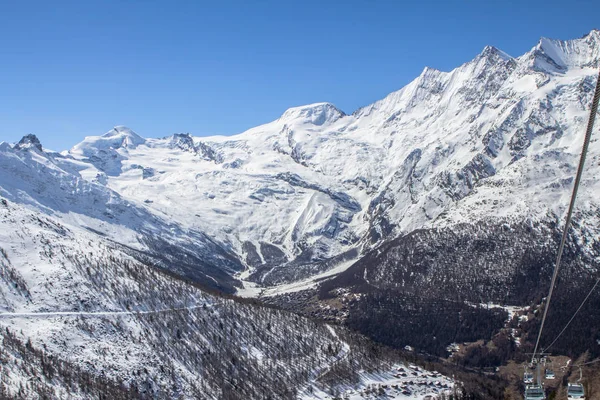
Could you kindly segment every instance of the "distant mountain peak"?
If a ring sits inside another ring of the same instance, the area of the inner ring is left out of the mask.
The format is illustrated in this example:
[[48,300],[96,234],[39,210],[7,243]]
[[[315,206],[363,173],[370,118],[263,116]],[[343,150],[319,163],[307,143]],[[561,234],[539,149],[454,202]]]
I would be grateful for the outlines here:
[[146,140],[127,127],[123,126],[117,126],[101,136],[92,136],[86,137],[84,141],[78,144],[71,150],[76,152],[81,151],[85,154],[92,154],[99,150],[103,150],[125,148],[134,148],[142,144],[146,143]]
[[594,38],[599,41],[600,37],[600,29],[593,28],[589,33],[588,33],[583,36],[582,35],[582,39],[589,38],[587,37]]
[[347,115],[332,104],[327,102],[322,102],[290,108],[283,113],[279,120],[288,123],[292,122],[307,123],[315,125],[321,125],[333,122]]
[[488,58],[492,57],[497,57],[502,60],[506,61],[511,59],[514,58],[503,51],[493,46],[487,45],[486,45],[480,54],[479,57],[484,57]]
[[425,67],[417,79],[417,80],[422,81],[429,81],[437,79],[441,76],[442,76],[448,73],[444,72],[438,69],[430,67]]
[[42,147],[41,143],[35,134],[29,134],[27,135],[26,135],[16,144],[14,148],[20,150],[22,150],[34,148],[40,151],[42,151]]
[[190,151],[194,152],[196,151],[194,143],[193,138],[189,133],[175,133],[170,137],[169,146],[172,148],[179,148],[186,151]]
[[110,131],[101,136],[104,138],[123,138],[123,141],[121,147],[127,147],[136,146],[145,143],[145,139],[138,135],[131,129],[125,126],[116,126]]
[[571,67],[583,68],[584,67],[597,67],[600,63],[600,31],[594,29],[582,37],[577,39],[567,40],[560,40],[543,37],[539,40],[535,47],[525,55],[533,58],[533,67],[549,72],[561,72]]
[[420,74],[421,76],[431,74],[438,74],[443,71],[432,67],[426,66]]

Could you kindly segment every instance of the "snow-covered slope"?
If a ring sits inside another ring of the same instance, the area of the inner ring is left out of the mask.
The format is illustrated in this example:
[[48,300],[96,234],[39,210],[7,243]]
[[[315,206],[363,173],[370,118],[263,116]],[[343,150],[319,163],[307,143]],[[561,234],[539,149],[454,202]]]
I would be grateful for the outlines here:
[[318,381],[335,364],[338,379],[352,379],[358,370],[384,371],[400,360],[397,356],[380,358],[367,354],[371,350],[346,331],[278,310],[208,295],[196,286],[141,262],[132,256],[129,249],[88,231],[0,197],[0,396],[7,398],[99,399],[106,398],[254,399],[265,398],[294,399],[303,387],[327,388]]
[[[88,165],[57,153],[43,151],[37,137],[30,135],[13,147],[4,144],[0,145],[0,194],[10,200],[26,205],[31,209],[56,218],[65,224],[82,228],[102,238],[107,238],[128,247],[137,254],[153,258],[155,264],[219,290],[232,292],[234,283],[231,274],[241,270],[243,265],[231,254],[227,244],[216,241],[201,232],[185,228],[177,221],[149,211],[143,202],[131,201],[92,179],[88,180],[84,178]],[[129,143],[126,137],[122,143]]]
[[[289,109],[277,120],[231,137],[194,137],[182,133],[161,139],[144,139],[126,127],[117,127],[102,136],[88,137],[68,152],[45,154],[38,145],[3,146],[0,161],[12,177],[0,181],[3,194],[45,210],[57,210],[121,243],[139,247],[140,240],[135,233],[151,224],[149,230],[172,244],[193,233],[188,251],[205,256],[211,251],[198,251],[196,247],[216,246],[219,256],[208,263],[216,269],[225,268],[228,274],[245,269],[241,277],[264,286],[303,279],[334,268],[386,241],[421,228],[439,227],[497,217],[511,220],[556,218],[566,207],[599,64],[600,31],[595,30],[580,39],[562,41],[543,38],[527,54],[514,58],[489,45],[472,60],[447,73],[427,67],[413,82],[377,102],[347,115],[329,103],[320,103]],[[580,208],[590,213],[598,209],[600,142],[594,139],[579,199]],[[47,172],[55,175],[59,168],[62,180],[48,185],[53,190],[69,181],[69,193],[46,192],[38,197],[39,185],[31,183]],[[77,205],[66,208],[64,198]]]

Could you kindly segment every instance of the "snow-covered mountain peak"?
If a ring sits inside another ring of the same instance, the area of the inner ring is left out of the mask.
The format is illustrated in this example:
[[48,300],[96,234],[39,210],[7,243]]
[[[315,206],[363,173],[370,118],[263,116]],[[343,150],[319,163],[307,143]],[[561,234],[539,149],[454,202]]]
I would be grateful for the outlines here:
[[418,79],[425,79],[433,77],[436,77],[444,73],[441,70],[427,66],[425,66]]
[[600,58],[600,32],[597,30],[593,30],[581,38],[569,40],[559,40],[542,37],[534,48],[528,53],[524,57],[532,59],[534,68],[545,72],[556,73],[561,73],[570,68],[598,67]]
[[[471,100],[480,100],[495,90],[485,85],[494,87],[500,85],[516,64],[515,59],[506,53],[492,46],[487,46],[476,57],[469,61],[448,72],[430,67],[425,67],[417,78],[401,89],[391,93],[383,99],[352,113],[357,118],[363,118],[377,112],[378,117],[371,117],[384,119],[386,124],[399,119],[399,116],[413,108],[419,109],[426,115],[436,108],[441,112],[449,106],[455,107],[458,100],[449,93],[465,95]],[[446,104],[442,107],[440,101]]]
[[42,151],[42,147],[41,143],[37,137],[33,134],[28,134],[23,137],[14,147],[15,149],[20,150],[32,149],[36,149],[41,152]]
[[493,46],[488,45],[484,47],[484,48],[477,58],[486,58],[491,60],[506,61],[514,58],[503,51]]
[[119,147],[133,147],[145,143],[145,139],[140,136],[133,131],[129,128],[125,126],[115,126],[112,130],[102,135],[102,138],[119,140],[121,142]]
[[335,106],[335,105],[325,102],[317,103],[296,107],[292,107],[285,111],[279,119],[279,121],[287,123],[307,123],[315,125],[322,125],[333,122],[347,115]]
[[169,148],[179,148],[185,151],[194,151],[195,149],[193,137],[188,133],[179,134],[181,133],[175,133],[169,138]]
[[116,126],[110,131],[101,136],[91,136],[85,137],[84,141],[74,146],[68,153],[78,159],[86,160],[92,164],[99,170],[109,175],[115,176],[121,174],[121,161],[127,157],[129,150],[134,149],[138,146],[146,143],[147,140],[138,135],[132,130],[123,126]]
[[101,136],[90,136],[85,138],[84,141],[73,147],[72,151],[78,152],[79,151],[84,151],[87,149],[93,148],[97,150],[101,150],[125,148],[134,148],[146,142],[147,141],[129,128],[122,126],[115,126],[113,129]]
[[590,32],[582,36],[580,40],[591,40],[596,42],[597,44],[600,40],[600,30],[598,29],[592,29]]

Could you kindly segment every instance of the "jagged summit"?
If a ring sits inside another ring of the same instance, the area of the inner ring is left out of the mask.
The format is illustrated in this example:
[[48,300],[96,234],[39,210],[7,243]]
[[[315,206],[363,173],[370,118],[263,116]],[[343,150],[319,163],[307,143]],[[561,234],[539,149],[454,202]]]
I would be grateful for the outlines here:
[[591,31],[585,34],[580,38],[583,39],[590,38],[595,38],[597,41],[600,37],[600,29],[594,28]]
[[40,151],[42,151],[42,147],[41,143],[35,134],[28,134],[23,137],[14,147],[15,149],[20,150],[24,150],[34,148]]
[[438,75],[441,73],[443,73],[444,72],[440,70],[432,67],[426,66],[424,68],[419,76],[421,77],[425,76]]
[[[481,73],[498,65],[503,69],[512,67],[516,61],[512,56],[493,46],[485,46],[481,53],[471,60],[447,72],[426,65],[418,76],[406,86],[389,94],[384,98],[374,103],[358,109],[352,114],[358,118],[367,116],[377,111],[388,118],[394,119],[406,107],[412,107],[416,105],[424,105],[423,101],[441,93],[451,84],[480,76]],[[465,91],[466,87],[460,90]]]
[[503,51],[493,46],[488,45],[487,44],[479,55],[479,57],[484,57],[488,58],[493,57],[497,57],[504,61],[509,60],[514,58]]
[[170,140],[169,141],[169,146],[172,148],[179,148],[185,151],[195,151],[195,147],[194,143],[193,138],[189,133],[176,133],[166,139]]
[[288,123],[298,122],[303,123],[308,123],[316,125],[321,125],[333,122],[347,115],[332,104],[327,102],[322,102],[290,108],[283,113],[279,120]]
[[599,66],[600,56],[600,31],[594,29],[581,38],[569,40],[559,40],[542,37],[531,51],[523,56],[532,60],[532,65],[535,69],[547,72],[562,72],[569,68],[580,68],[591,67],[595,68]]

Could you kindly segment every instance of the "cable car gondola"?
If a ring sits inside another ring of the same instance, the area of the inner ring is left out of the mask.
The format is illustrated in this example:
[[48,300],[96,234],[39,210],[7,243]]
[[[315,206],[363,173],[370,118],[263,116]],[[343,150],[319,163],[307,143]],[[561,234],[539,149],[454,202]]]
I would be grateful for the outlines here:
[[583,385],[580,383],[569,383],[568,386],[567,398],[570,400],[572,399],[583,400],[585,399],[585,393]]
[[545,400],[546,398],[545,393],[541,385],[527,385],[525,391],[525,395],[524,400]]

